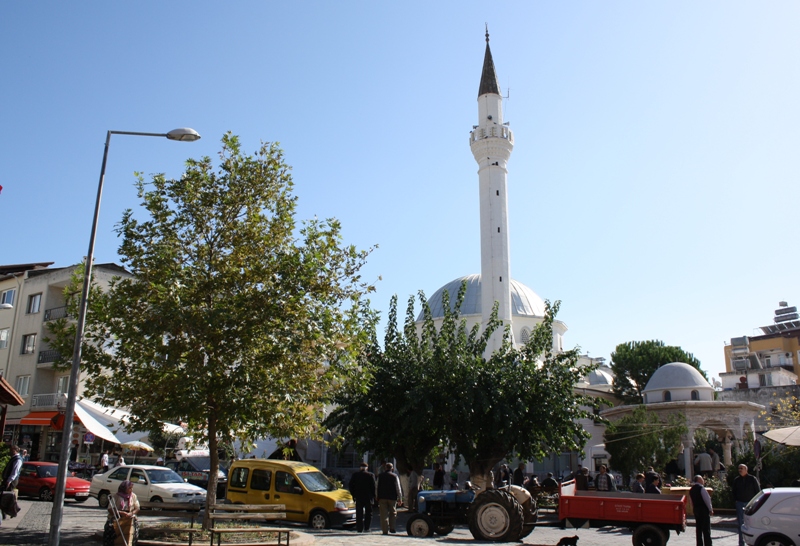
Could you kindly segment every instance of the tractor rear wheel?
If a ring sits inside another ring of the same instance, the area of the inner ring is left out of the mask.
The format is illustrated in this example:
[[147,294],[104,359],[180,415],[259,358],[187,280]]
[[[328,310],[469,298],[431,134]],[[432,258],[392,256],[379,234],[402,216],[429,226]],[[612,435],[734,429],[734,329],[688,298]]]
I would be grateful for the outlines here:
[[538,508],[536,503],[532,498],[522,504],[524,519],[521,535],[519,536],[519,540],[521,540],[529,535],[534,529],[538,520]]
[[522,506],[512,495],[505,491],[493,489],[484,491],[477,495],[470,509],[469,529],[475,539],[500,542],[506,542],[517,541],[522,532],[524,518]]

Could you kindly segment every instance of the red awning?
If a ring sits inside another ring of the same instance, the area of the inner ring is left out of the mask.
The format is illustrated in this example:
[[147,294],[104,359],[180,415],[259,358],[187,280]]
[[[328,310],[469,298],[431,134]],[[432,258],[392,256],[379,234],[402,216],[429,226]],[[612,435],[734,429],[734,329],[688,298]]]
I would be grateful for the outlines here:
[[60,413],[57,411],[36,411],[28,414],[20,420],[20,424],[27,425],[50,426],[52,418]]

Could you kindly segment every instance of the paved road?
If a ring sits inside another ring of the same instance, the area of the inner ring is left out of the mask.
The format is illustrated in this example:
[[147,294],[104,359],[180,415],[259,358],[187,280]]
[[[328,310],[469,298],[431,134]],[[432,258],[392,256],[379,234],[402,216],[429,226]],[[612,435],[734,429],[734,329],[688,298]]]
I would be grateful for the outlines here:
[[[449,536],[426,539],[411,539],[405,532],[405,522],[408,516],[402,511],[398,519],[398,534],[383,535],[379,530],[361,534],[352,531],[334,530],[315,531],[299,525],[297,530],[314,537],[315,546],[388,546],[402,542],[408,545],[455,546],[475,542],[466,527],[456,528]],[[40,546],[47,543],[52,504],[33,500],[20,499],[21,512],[16,518],[4,520],[0,529],[0,545],[27,546],[31,545]],[[96,499],[90,499],[81,505],[68,500],[65,506],[60,544],[64,546],[82,546],[93,543],[100,544],[96,539],[96,531],[103,529],[107,512],[99,508]],[[631,544],[631,532],[616,528],[566,530],[555,527],[539,526],[523,542],[529,545],[555,546],[562,537],[578,535],[580,546],[627,546]],[[738,540],[735,528],[731,526],[731,518],[715,519],[711,537],[715,546],[737,546]],[[695,546],[694,527],[689,527],[686,533],[679,535],[671,534],[669,546]],[[166,517],[148,517],[141,518],[143,525],[152,525]]]

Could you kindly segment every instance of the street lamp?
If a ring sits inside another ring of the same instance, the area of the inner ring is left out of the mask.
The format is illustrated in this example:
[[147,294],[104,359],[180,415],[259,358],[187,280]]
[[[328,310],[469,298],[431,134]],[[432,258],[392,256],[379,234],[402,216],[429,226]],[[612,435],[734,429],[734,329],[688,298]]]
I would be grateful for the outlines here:
[[79,376],[82,344],[89,297],[95,240],[110,140],[112,134],[140,136],[165,137],[171,140],[191,142],[202,138],[195,130],[188,128],[179,128],[166,133],[152,133],[117,131],[108,131],[105,146],[98,187],[88,250],[86,258],[84,279],[76,327],[76,332],[68,391],[58,468],[58,473],[52,511],[48,545],[55,546],[59,544],[68,469],[69,449],[71,443],[74,412],[77,399],[77,390]]

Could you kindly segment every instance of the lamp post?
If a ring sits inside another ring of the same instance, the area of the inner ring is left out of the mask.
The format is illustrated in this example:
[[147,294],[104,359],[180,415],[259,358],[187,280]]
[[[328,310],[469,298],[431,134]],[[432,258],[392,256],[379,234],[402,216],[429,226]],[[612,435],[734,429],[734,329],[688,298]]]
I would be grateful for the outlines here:
[[59,545],[67,475],[75,406],[77,399],[77,391],[80,368],[81,352],[90,288],[94,249],[102,193],[111,134],[141,136],[164,137],[171,140],[191,142],[202,138],[195,130],[188,128],[179,128],[166,133],[152,133],[117,131],[108,131],[105,146],[98,187],[88,250],[86,258],[84,279],[76,327],[76,332],[68,391],[58,468],[58,473],[52,511],[48,545],[55,546]]

